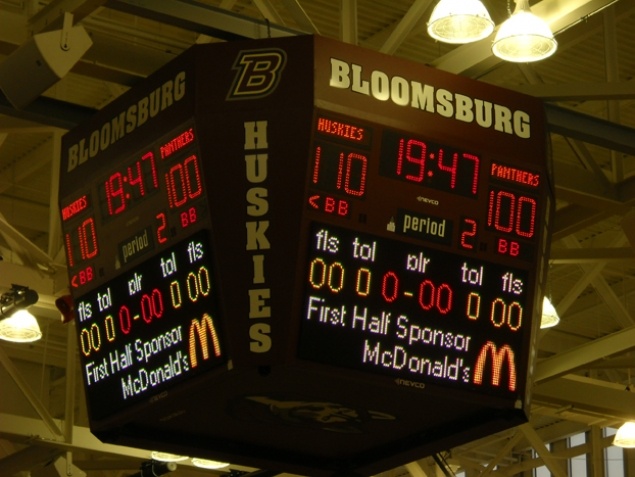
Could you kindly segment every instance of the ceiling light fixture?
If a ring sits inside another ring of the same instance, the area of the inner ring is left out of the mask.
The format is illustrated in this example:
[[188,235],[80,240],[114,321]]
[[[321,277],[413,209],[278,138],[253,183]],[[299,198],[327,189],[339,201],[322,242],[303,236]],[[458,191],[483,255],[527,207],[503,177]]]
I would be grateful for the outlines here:
[[553,327],[559,323],[560,319],[558,314],[555,308],[549,299],[545,296],[543,300],[543,306],[540,327],[542,329]]
[[459,44],[474,42],[488,37],[494,31],[494,24],[487,10],[480,0],[440,0],[432,12],[428,25],[428,32],[431,37],[437,40],[448,43]]
[[192,464],[197,467],[207,469],[218,469],[226,467],[230,465],[229,463],[220,462],[212,460],[205,459],[199,458],[192,458]]
[[624,448],[635,448],[635,422],[625,422],[617,431],[614,438],[613,445]]
[[517,0],[515,11],[500,27],[495,37],[492,47],[493,54],[499,58],[512,62],[532,62],[544,59],[552,55],[557,50],[557,43],[551,30],[544,20],[531,13],[528,0]]
[[36,291],[23,286],[13,284],[11,290],[5,293],[0,296],[0,339],[15,342],[30,342],[38,340],[42,337],[42,333],[34,316],[25,309],[30,306],[36,303],[39,297]]
[[190,457],[165,452],[157,451],[151,451],[151,459],[162,462],[181,462],[186,460]]

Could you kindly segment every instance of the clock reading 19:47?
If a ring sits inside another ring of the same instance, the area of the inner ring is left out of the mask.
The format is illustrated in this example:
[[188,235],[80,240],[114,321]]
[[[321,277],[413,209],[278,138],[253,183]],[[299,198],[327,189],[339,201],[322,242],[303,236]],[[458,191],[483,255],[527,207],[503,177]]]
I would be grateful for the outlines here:
[[418,184],[438,190],[473,198],[477,197],[479,182],[479,169],[481,162],[480,157],[473,153],[438,144],[419,138],[389,130],[383,133],[380,157],[380,175]]

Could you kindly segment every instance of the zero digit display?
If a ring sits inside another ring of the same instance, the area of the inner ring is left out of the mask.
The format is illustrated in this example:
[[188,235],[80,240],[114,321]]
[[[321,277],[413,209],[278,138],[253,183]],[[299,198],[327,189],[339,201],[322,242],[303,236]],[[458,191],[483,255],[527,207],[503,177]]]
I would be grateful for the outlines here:
[[218,296],[213,277],[212,259],[206,233],[201,231],[178,243],[129,270],[124,274],[77,298],[78,328],[80,360],[92,416],[98,419],[112,414],[140,401],[155,395],[180,381],[218,366],[227,360],[223,331],[218,315]]
[[523,335],[530,332],[531,297],[528,292],[528,276],[526,271],[512,266],[503,266],[422,246],[412,245],[315,222],[311,228],[310,248],[304,274],[306,292],[302,315],[300,354],[302,358],[372,373],[381,373],[412,381],[425,382],[515,397],[518,392],[516,378],[519,359],[516,355],[522,347]]

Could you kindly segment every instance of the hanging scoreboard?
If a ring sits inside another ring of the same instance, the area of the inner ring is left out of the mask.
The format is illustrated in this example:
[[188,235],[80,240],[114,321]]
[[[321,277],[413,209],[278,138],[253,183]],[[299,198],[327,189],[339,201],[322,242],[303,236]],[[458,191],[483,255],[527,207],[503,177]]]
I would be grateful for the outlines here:
[[312,475],[327,475],[342,471],[377,472],[527,421],[534,342],[541,309],[553,207],[544,116],[539,100],[317,36],[195,46],[63,137],[60,206],[82,366],[92,432],[105,441]]

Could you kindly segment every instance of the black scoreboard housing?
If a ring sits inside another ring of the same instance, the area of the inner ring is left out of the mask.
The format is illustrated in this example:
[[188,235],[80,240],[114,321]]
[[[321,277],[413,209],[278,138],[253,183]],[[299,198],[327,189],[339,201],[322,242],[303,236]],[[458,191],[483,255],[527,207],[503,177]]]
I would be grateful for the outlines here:
[[103,441],[310,475],[329,475],[339,472],[375,473],[527,421],[536,334],[540,319],[553,208],[544,113],[540,100],[318,36],[297,37],[194,46],[63,137],[60,204],[91,431]]

